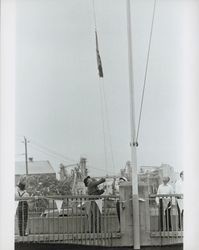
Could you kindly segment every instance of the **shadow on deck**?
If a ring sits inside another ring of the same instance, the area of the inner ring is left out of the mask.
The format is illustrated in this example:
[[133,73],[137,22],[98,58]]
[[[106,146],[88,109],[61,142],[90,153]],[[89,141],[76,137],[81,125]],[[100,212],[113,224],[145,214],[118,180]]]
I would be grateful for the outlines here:
[[[133,246],[129,247],[121,246],[123,247],[117,247],[97,246],[88,246],[72,244],[48,243],[34,243],[16,242],[15,245],[15,250],[74,250],[78,249],[85,250],[93,250],[91,249],[100,250],[132,250],[133,248]],[[176,244],[178,245],[166,246],[157,246],[141,247],[141,250],[183,250],[183,245],[181,244]]]

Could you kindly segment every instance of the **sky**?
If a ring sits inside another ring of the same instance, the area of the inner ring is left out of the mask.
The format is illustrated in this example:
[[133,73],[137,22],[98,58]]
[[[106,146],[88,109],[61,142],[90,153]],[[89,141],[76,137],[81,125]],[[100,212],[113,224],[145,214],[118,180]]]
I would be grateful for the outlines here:
[[[38,160],[49,160],[57,173],[61,162],[67,165],[77,163],[81,157],[86,157],[90,174],[97,176],[119,173],[119,169],[124,168],[127,161],[131,159],[130,136],[130,106],[129,93],[126,1],[120,0],[95,0],[95,12],[100,52],[105,78],[99,79],[97,68],[95,46],[95,31],[93,0],[18,0],[16,4],[16,136],[16,160],[24,160],[24,151],[23,136],[28,137],[28,156]],[[147,78],[137,152],[137,166],[159,166],[163,163],[173,166],[176,171],[182,170],[183,120],[183,63],[184,58],[183,45],[184,32],[183,27],[184,18],[183,1],[175,0],[158,0],[156,7]],[[133,61],[136,127],[137,127],[147,54],[154,0],[131,0]],[[103,89],[105,98],[100,97]],[[102,106],[103,100],[106,105]]]

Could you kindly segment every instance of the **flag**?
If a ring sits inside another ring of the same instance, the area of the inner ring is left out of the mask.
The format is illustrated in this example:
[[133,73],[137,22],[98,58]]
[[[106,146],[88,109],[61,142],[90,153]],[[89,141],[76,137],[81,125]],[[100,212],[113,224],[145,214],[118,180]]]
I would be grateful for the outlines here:
[[60,214],[62,204],[63,202],[63,200],[55,200],[55,202],[57,206],[57,208]]
[[99,77],[103,77],[103,71],[101,59],[99,52],[98,42],[97,31],[95,31],[96,45],[96,51],[97,61],[97,65],[98,69]]
[[183,205],[183,199],[177,199],[178,207],[179,205],[180,212],[182,212],[184,208]]
[[100,211],[102,214],[102,199],[98,199],[100,200],[95,200],[96,204],[97,204]]

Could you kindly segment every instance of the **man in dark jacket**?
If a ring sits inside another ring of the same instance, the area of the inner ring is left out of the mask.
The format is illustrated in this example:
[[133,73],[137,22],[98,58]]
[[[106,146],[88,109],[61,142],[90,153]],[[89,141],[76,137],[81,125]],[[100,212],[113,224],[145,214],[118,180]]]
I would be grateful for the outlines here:
[[[89,215],[90,219],[89,231],[93,233],[101,232],[101,213],[98,206],[94,200],[98,198],[93,197],[95,198],[91,198],[90,205],[90,211]],[[104,187],[103,189],[99,189],[98,186],[99,185],[105,182],[105,178],[101,178],[101,179],[97,181],[96,179],[92,178],[89,176],[88,176],[84,179],[84,183],[87,188],[87,194],[90,195],[100,195],[104,193]]]
[[84,179],[84,183],[87,188],[87,191],[88,195],[100,195],[104,193],[104,189],[101,189],[101,191],[98,187],[98,185],[99,185],[105,182],[105,178],[101,178],[101,179],[97,181],[95,178],[90,178],[92,177],[88,176]]

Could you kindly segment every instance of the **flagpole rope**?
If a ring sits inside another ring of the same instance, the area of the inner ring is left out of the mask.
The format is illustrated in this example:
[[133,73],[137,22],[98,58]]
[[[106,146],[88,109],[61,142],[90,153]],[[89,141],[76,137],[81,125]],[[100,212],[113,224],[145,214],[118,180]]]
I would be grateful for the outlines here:
[[137,132],[136,138],[136,142],[138,142],[138,139],[140,127],[141,119],[143,107],[144,97],[146,85],[148,69],[150,55],[151,45],[153,30],[155,15],[156,4],[157,0],[154,0],[153,13],[151,27],[149,41],[147,56],[147,58],[145,70],[144,81],[142,93],[140,109],[139,116]]
[[102,87],[104,100],[105,106],[105,112],[107,123],[108,133],[109,137],[109,141],[111,154],[111,158],[114,171],[114,172],[116,175],[115,164],[113,152],[112,141],[111,134],[110,130],[111,132],[110,128],[109,115],[107,101],[105,90],[104,84],[102,82]]
[[[108,118],[108,106],[107,107],[106,94],[105,95],[104,82],[102,81],[102,82],[99,80],[99,88],[100,88],[101,114],[102,114],[102,123],[103,123],[104,153],[105,153],[106,175],[109,172],[107,171],[107,165],[108,165],[108,157],[107,157],[107,145],[106,145],[108,142],[106,141],[106,134],[105,134],[105,129],[107,125],[107,130],[108,130],[108,141],[109,141],[110,151],[111,152],[111,160],[112,160],[112,165],[113,165],[113,168],[115,173],[115,163],[114,164],[113,147],[112,147],[111,133],[110,133],[110,123]],[[93,4],[93,18],[94,18],[94,25],[95,25],[95,36],[96,36],[96,52],[97,52],[97,59],[100,60],[100,61],[98,61],[98,70],[100,70],[99,68],[99,64],[101,64],[101,59],[99,54],[99,48],[98,48],[98,37],[97,37],[97,21],[96,21],[96,8],[95,8],[95,0],[92,1]],[[99,72],[99,77],[102,77],[103,78],[103,70],[102,70],[102,66],[100,65],[101,66],[101,72]]]
[[103,133],[104,149],[105,163],[106,175],[108,171],[107,170],[108,161],[107,154],[106,138],[105,131],[105,122],[104,115],[103,100],[103,96],[101,86],[100,80],[98,81],[99,85],[100,99],[101,114],[102,122]]
[[[107,145],[105,129],[105,119],[106,107],[103,96],[103,83],[102,83],[99,78],[98,85],[99,83],[100,101],[101,117],[102,121],[103,139],[104,148],[105,166],[106,172],[106,176],[108,173],[108,162],[107,149]],[[99,69],[99,65],[101,64],[101,59],[99,53],[98,43],[97,30],[97,24],[96,13],[95,4],[95,0],[92,0],[93,6],[93,16],[95,29],[96,47],[97,58],[98,70],[102,70],[99,72],[99,76],[102,77],[103,77],[103,74],[102,67],[101,65],[101,69]]]
[[94,20],[95,30],[97,30],[97,26],[96,17],[95,4],[95,0],[91,1],[93,2],[93,16]]

